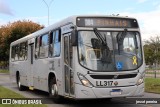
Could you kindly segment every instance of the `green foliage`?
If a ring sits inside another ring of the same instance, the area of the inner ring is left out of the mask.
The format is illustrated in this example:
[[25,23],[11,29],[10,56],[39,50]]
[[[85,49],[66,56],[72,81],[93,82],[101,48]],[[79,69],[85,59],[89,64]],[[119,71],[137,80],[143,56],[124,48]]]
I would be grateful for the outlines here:
[[[19,94],[8,89],[1,86],[0,87],[0,98],[25,98],[25,97]],[[47,107],[47,105],[41,104],[27,104],[29,105],[25,104],[18,104],[8,105],[4,105],[0,104],[0,107]]]
[[160,37],[158,36],[154,37],[152,37],[148,40],[144,41],[145,42],[144,49],[145,58],[146,64],[151,65],[153,65],[153,63],[158,64],[159,64],[160,60]]
[[4,69],[0,69],[0,73],[9,73],[9,70]]
[[4,25],[0,27],[0,60],[3,61],[7,61],[9,58],[9,53],[10,43],[16,40],[32,33],[38,30],[43,28],[44,26],[38,24],[28,20],[24,20],[22,21],[18,21],[11,23],[6,24],[8,25]]
[[144,49],[145,61],[148,65],[153,65],[154,61],[154,56],[155,58],[154,54],[154,51],[151,47],[150,49],[150,45],[144,45]]
[[12,91],[11,91],[8,89],[1,86],[0,87],[0,98],[26,98],[21,95]]
[[145,78],[145,92],[159,93],[160,95],[160,78]]

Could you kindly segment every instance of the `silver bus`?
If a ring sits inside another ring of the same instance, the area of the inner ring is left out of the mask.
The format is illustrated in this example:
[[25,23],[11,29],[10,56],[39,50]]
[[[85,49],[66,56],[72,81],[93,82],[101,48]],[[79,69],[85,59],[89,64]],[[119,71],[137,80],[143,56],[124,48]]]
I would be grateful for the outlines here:
[[10,62],[9,66],[10,72],[10,76],[17,84],[19,90],[24,90],[27,86],[31,90],[36,89],[45,91],[49,93],[50,97],[52,97],[54,101],[61,101],[61,98],[64,97],[76,99],[92,99],[103,98],[124,97],[139,96],[143,95],[144,89],[144,77],[145,67],[143,50],[140,31],[138,23],[136,19],[127,17],[115,16],[72,16],[50,26],[19,39],[11,43],[10,48]]

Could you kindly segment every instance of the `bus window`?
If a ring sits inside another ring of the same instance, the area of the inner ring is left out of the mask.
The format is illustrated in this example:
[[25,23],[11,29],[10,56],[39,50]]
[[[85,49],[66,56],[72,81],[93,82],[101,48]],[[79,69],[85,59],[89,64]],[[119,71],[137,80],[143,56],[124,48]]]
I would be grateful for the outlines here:
[[49,41],[49,57],[52,57],[53,55],[54,48],[53,47],[54,44],[53,44],[55,36],[55,32],[51,32],[50,34]]
[[46,34],[41,37],[42,38],[40,42],[40,58],[44,58],[48,57],[48,34]]
[[60,56],[60,48],[61,50],[60,45],[60,38],[61,40],[59,30],[56,30],[55,35],[54,48],[54,57],[56,57]]
[[24,42],[20,44],[20,51],[19,56],[20,60],[26,60],[27,58],[27,42]]
[[11,51],[11,61],[14,61],[15,59],[15,46],[12,46]]
[[134,52],[135,50],[135,42],[133,41],[135,41],[133,36],[132,36],[128,35],[130,36],[125,37],[123,43],[123,50],[126,52]]
[[15,60],[18,61],[19,59],[19,44],[15,46]]
[[20,43],[19,48],[19,60],[23,60],[23,43]]
[[19,56],[19,60],[25,60],[26,58],[25,59],[26,55],[26,42],[24,42],[20,44],[20,49]]
[[69,65],[69,61],[68,48],[69,48],[68,45],[68,37],[64,37],[64,62],[68,65]]
[[27,60],[27,56],[28,48],[28,42],[26,40],[25,45],[25,60]]
[[69,46],[70,58],[70,65],[72,69],[73,61],[73,54],[72,45],[71,36],[69,36]]
[[39,56],[39,49],[40,41],[40,37],[37,37],[35,40],[35,58],[38,58]]

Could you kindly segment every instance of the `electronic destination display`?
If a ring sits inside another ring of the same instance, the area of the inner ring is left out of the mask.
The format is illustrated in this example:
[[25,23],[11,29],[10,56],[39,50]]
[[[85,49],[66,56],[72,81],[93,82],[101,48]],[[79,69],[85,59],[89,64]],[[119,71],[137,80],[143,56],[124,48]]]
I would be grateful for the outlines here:
[[138,24],[136,19],[122,18],[118,18],[112,17],[114,18],[110,17],[78,17],[77,20],[77,26],[80,27],[100,27],[115,28],[138,28]]

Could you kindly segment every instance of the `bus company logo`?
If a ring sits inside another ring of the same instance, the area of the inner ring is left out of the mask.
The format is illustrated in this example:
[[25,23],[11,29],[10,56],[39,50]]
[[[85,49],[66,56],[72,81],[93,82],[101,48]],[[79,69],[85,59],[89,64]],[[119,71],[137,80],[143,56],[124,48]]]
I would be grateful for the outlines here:
[[113,79],[117,79],[119,75],[114,75]]
[[117,86],[118,84],[117,80],[116,82],[115,80],[114,85]]

